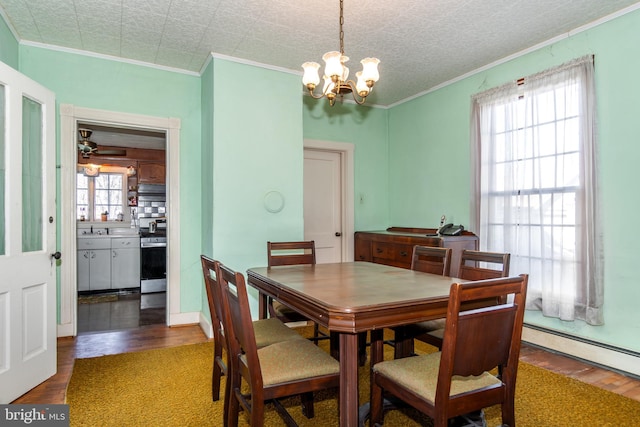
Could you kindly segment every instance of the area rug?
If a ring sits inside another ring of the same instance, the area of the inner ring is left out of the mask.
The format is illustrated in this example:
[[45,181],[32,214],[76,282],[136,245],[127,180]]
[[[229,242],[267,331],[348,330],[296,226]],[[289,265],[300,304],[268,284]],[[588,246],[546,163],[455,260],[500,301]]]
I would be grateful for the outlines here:
[[78,304],[87,304],[100,303],[118,301],[118,294],[98,294],[96,295],[84,295],[78,296],[77,300]]
[[[70,426],[222,426],[223,401],[211,402],[212,342],[201,344],[76,360],[65,401],[70,405]],[[518,377],[516,399],[516,418],[518,427],[635,426],[640,418],[640,402],[592,386],[521,362]],[[300,426],[338,426],[337,390],[317,394],[315,405],[316,416],[310,420],[302,416],[298,398],[290,398],[283,402]],[[385,417],[385,426],[431,426],[430,419],[410,409],[389,411]],[[360,402],[368,402],[369,386],[367,364],[360,368]],[[500,426],[500,407],[496,406],[485,410],[486,425]],[[265,426],[282,426],[283,422],[276,413],[272,405],[267,405]],[[421,343],[416,346],[417,352],[432,352],[430,347]],[[385,359],[392,358],[392,350],[385,350]],[[240,426],[248,425],[241,415]]]

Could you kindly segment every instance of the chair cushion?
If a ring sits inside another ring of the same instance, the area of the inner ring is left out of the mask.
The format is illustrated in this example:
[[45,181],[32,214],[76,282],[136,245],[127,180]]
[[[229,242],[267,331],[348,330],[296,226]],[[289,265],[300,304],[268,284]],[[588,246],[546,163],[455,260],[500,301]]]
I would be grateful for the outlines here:
[[430,335],[437,338],[443,339],[444,335],[444,328],[440,329],[439,329],[428,332],[428,335]]
[[[374,365],[373,370],[377,373],[389,378],[406,388],[420,395],[433,404],[435,397],[441,352],[424,355],[386,361]],[[466,392],[501,383],[499,379],[487,372],[477,376],[471,376],[465,377],[457,376],[453,376],[451,385],[450,396],[454,396]]]
[[438,319],[420,322],[404,326],[407,332],[411,335],[419,335],[441,329],[444,329],[446,321],[443,317],[442,319]]
[[256,340],[256,345],[258,349],[278,342],[301,339],[305,341],[305,338],[297,332],[287,326],[278,319],[276,318],[271,318],[267,319],[261,319],[253,322],[254,332]]
[[339,362],[309,340],[292,340],[273,344],[258,350],[258,357],[260,361],[263,378],[263,382],[265,386],[291,381],[326,375],[338,374],[340,369]]
[[273,301],[272,304],[275,312],[278,318],[285,318],[287,322],[304,321],[308,320],[308,318],[285,305],[277,301]]

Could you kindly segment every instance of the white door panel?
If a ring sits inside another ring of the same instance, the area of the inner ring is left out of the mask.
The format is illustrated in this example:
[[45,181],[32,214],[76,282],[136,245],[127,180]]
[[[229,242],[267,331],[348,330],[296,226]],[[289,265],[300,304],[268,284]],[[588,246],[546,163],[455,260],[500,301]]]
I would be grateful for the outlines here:
[[342,177],[341,154],[336,152],[323,151],[304,149],[304,210],[305,240],[314,240],[316,247],[316,263],[342,262]]
[[3,101],[0,106],[0,213],[0,311],[0,403],[7,404],[56,373],[56,296],[55,265],[51,257],[56,247],[55,204],[55,101],[53,93],[0,62],[0,83]]

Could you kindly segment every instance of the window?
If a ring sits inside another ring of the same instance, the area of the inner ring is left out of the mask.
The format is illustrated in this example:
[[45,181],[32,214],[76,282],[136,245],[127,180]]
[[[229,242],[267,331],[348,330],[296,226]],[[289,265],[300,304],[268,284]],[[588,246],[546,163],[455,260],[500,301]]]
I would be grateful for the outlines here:
[[125,212],[124,194],[126,178],[123,173],[105,172],[101,172],[95,176],[89,176],[83,172],[77,172],[77,218],[80,219],[84,218],[89,221],[99,221],[103,213],[107,212],[109,220],[115,220],[118,214]]
[[559,67],[477,95],[473,99],[472,149],[475,161],[474,182],[475,222],[483,249],[511,253],[511,273],[529,273],[527,308],[541,310],[545,315],[567,320],[581,319],[591,324],[602,324],[602,263],[595,148],[593,69],[593,57],[585,57]]

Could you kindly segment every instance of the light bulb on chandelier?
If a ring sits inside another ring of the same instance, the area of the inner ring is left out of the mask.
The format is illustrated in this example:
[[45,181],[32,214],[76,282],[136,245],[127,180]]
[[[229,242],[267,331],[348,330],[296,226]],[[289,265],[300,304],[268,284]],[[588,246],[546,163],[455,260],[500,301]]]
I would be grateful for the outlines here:
[[322,58],[325,62],[325,66],[323,78],[324,82],[322,93],[317,94],[313,91],[320,82],[319,72],[320,64],[313,62],[306,62],[302,65],[303,71],[303,83],[313,98],[318,99],[326,96],[331,106],[333,106],[337,97],[350,92],[357,104],[363,104],[370,93],[375,83],[379,78],[379,73],[377,67],[380,62],[378,58],[366,58],[360,61],[364,69],[355,73],[356,81],[348,80],[349,68],[344,64],[350,59],[344,55],[343,10],[343,0],[340,0],[340,51],[333,51],[325,53]]

